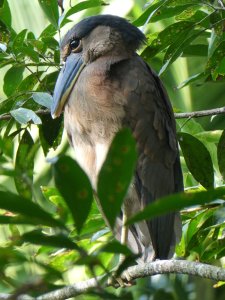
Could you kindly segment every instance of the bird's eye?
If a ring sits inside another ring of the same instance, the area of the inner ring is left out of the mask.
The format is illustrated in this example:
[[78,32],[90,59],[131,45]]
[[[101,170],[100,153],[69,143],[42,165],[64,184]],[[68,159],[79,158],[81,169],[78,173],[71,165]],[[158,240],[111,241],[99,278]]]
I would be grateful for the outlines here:
[[79,52],[81,43],[81,40],[76,38],[75,38],[71,40],[69,45],[71,50],[71,51],[75,52]]

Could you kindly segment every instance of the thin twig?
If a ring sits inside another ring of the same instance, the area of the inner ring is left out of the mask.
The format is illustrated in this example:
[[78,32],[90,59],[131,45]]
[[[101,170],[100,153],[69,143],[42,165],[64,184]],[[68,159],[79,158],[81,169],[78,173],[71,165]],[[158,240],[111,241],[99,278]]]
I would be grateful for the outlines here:
[[[45,110],[41,109],[34,112],[38,115],[43,115],[50,114],[50,111],[49,110]],[[12,116],[11,114],[2,114],[4,115],[0,115],[0,121],[3,120],[9,120],[13,117]]]
[[[217,115],[221,114],[225,114],[225,107],[220,107],[222,108],[214,108],[216,109],[198,111],[182,113],[174,113],[174,115],[176,119],[193,118],[197,118],[201,117]],[[38,115],[45,115],[50,113],[50,111],[48,110],[43,110],[41,109],[34,112]],[[0,121],[3,120],[8,120],[12,118],[11,114],[2,114],[4,115],[0,115]]]
[[222,108],[218,108],[207,110],[198,111],[183,113],[174,113],[174,115],[176,119],[187,118],[195,118],[207,116],[219,115],[220,114],[225,114],[225,107],[220,107]]
[[[129,268],[121,274],[121,279],[126,281],[127,275],[129,276],[130,280],[134,280],[140,278],[151,276],[159,274],[166,274],[170,273],[191,275],[209,279],[216,281],[225,281],[225,268],[222,268],[206,264],[196,262],[192,262],[184,260],[159,260],[154,262],[153,262],[142,265],[137,265]],[[71,285],[65,287],[42,295],[35,298],[37,300],[62,300],[77,296],[85,293],[93,289],[96,289],[97,285],[96,278],[94,278],[84,281]],[[0,300],[9,300],[11,295],[5,294],[0,294]],[[17,299],[24,300],[31,299],[35,299],[27,295],[21,295]],[[108,282],[101,283],[102,287],[112,286],[112,284]],[[97,277],[98,282],[102,282],[103,276]]]

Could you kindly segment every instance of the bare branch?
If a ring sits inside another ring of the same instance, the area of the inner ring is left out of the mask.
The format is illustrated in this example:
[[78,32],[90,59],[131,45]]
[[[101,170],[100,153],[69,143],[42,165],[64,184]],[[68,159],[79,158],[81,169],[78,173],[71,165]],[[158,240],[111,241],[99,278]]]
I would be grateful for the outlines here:
[[174,115],[176,119],[187,118],[195,118],[207,116],[219,115],[220,114],[225,114],[225,107],[220,107],[222,108],[217,108],[208,110],[196,111],[192,112],[180,113],[174,113]]
[[[158,260],[158,261],[130,267],[120,275],[125,282],[128,274],[131,280],[134,280],[140,278],[151,276],[159,274],[166,274],[171,273],[192,275],[217,281],[225,281],[225,268],[222,268],[214,266],[196,262],[192,262],[184,260]],[[105,287],[112,285],[104,281],[104,276],[101,276],[96,279],[94,278],[81,282],[71,285],[65,287],[45,294],[35,298],[37,300],[61,300],[71,298],[87,292],[94,288],[97,288],[100,280],[104,282],[100,286]],[[0,300],[7,300],[11,299],[12,295],[0,294]],[[27,295],[21,295],[16,299],[22,300],[35,299]]]

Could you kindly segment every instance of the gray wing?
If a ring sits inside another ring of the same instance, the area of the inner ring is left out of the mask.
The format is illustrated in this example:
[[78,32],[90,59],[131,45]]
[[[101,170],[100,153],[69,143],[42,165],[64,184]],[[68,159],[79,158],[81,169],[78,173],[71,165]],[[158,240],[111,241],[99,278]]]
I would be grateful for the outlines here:
[[[174,116],[170,102],[166,92],[159,78],[145,63],[138,55],[132,59],[121,62],[114,68],[115,76],[120,80],[121,84],[120,88],[123,92],[123,94],[126,99],[124,125],[130,127],[137,142],[139,156],[135,176],[135,187],[141,203],[141,208],[161,197],[173,193],[178,192],[183,190],[183,183],[176,137],[176,130]],[[148,225],[153,246],[155,253],[155,258],[167,258],[176,238],[174,228],[175,214],[172,213],[155,218],[147,223]],[[182,225],[177,224],[178,228]]]

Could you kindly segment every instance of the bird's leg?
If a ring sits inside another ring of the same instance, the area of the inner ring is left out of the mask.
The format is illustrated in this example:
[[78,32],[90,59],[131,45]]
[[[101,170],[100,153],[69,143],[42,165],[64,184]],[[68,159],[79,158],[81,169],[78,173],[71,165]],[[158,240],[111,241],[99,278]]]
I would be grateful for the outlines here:
[[[124,207],[123,212],[122,226],[121,231],[121,244],[122,244],[126,245],[128,240],[128,231],[129,229],[127,225],[126,224],[126,223],[128,219],[128,217],[125,209]],[[123,254],[120,254],[119,263],[120,264],[124,261],[125,257]]]
[[[128,214],[125,208],[125,206],[123,210],[123,215],[121,231],[121,238],[120,240],[121,244],[127,245],[128,237],[128,231],[129,229],[126,223],[128,219]],[[120,287],[126,287],[134,285],[135,283],[130,277],[128,273],[129,272],[124,271],[125,277],[126,275],[126,279],[125,281],[121,278],[115,275],[116,273],[116,271],[114,271],[112,277],[112,283],[114,280],[114,283],[118,285],[118,283]],[[119,265],[121,265],[125,259],[125,256],[122,254],[120,254],[119,259]]]

